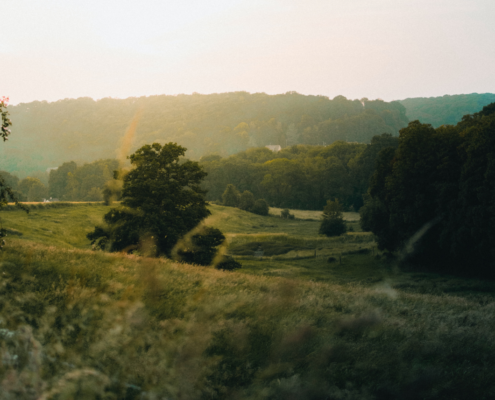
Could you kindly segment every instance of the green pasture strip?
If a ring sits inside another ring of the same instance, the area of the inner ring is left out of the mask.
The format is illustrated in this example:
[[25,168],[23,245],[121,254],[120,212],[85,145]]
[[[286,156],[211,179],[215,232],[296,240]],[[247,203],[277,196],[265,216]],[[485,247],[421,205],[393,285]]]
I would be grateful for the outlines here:
[[12,206],[2,209],[0,216],[4,228],[12,230],[18,234],[14,235],[7,233],[8,237],[15,236],[21,239],[43,243],[47,245],[53,245],[63,247],[90,248],[90,243],[86,236],[97,224],[101,224],[103,215],[110,209],[100,203],[41,203],[28,205],[29,214]]
[[[290,209],[290,214],[294,215],[295,219],[310,219],[320,221],[322,217],[323,213],[322,211],[310,210],[304,210]],[[360,217],[358,212],[343,212],[344,220],[347,222],[355,222],[359,221]],[[270,207],[270,214],[274,216],[280,217],[281,213],[283,209],[282,208]]]
[[381,259],[368,255],[357,255],[337,256],[335,262],[329,263],[327,256],[308,257],[297,259],[284,259],[276,257],[257,259],[253,257],[235,257],[236,260],[242,263],[242,268],[241,272],[249,274],[267,276],[276,276],[294,279],[310,280],[317,282],[325,282],[343,284],[359,284],[363,286],[371,286],[389,279],[395,279],[396,274],[392,266]]
[[318,236],[318,230],[320,225],[320,221],[289,220],[274,216],[261,216],[232,207],[221,206],[212,204],[208,207],[213,214],[205,220],[205,224],[216,227],[225,233],[259,234],[268,233],[276,233],[292,235],[309,236]]

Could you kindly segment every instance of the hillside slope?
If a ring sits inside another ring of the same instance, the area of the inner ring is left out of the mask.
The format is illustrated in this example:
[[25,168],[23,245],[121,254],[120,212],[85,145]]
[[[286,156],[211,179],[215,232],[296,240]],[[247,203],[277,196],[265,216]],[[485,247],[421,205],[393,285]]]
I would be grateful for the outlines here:
[[423,123],[427,123],[436,127],[446,124],[454,125],[461,121],[464,115],[478,112],[485,106],[495,101],[495,94],[491,93],[478,94],[473,92],[472,94],[446,95],[441,97],[419,98],[409,98],[399,101],[406,109],[406,114],[410,121],[418,120]]
[[0,148],[0,170],[15,172],[22,178],[33,171],[41,171],[58,166],[67,161],[86,162],[115,157],[123,136],[131,121],[138,111],[142,112],[137,127],[134,143],[130,151],[153,142],[176,142],[188,148],[187,157],[197,159],[206,154],[230,155],[246,149],[271,144],[286,146],[300,143],[309,144],[329,144],[337,140],[369,142],[374,135],[385,133],[395,134],[408,123],[403,105],[397,102],[388,103],[378,100],[349,100],[342,96],[332,99],[321,96],[307,96],[291,92],[282,95],[252,94],[244,92],[201,95],[156,96],[122,99],[107,98],[96,101],[89,98],[67,99],[51,103],[37,102],[8,106],[13,124],[11,139]]

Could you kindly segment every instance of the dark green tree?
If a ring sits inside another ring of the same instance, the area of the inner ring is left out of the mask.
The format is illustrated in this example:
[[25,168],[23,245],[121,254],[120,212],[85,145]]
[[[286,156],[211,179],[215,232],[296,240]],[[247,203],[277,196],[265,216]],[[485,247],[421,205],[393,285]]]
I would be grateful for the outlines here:
[[256,200],[251,210],[251,212],[259,215],[266,216],[269,214],[269,206],[267,202],[263,199],[260,199]]
[[495,253],[493,249],[495,216],[495,135],[495,107],[490,105],[477,114],[465,116],[457,126],[448,125],[437,128],[414,121],[401,131],[398,149],[386,148],[378,156],[377,167],[370,184],[369,195],[361,212],[363,229],[371,230],[377,236],[379,248],[390,251],[401,251],[401,258],[415,265],[448,271],[488,276],[495,276]]
[[223,205],[232,207],[236,207],[239,205],[240,195],[239,191],[238,191],[234,185],[230,184],[228,184],[223,194],[222,195]]
[[156,253],[170,256],[171,251],[181,237],[198,225],[198,223],[209,215],[204,196],[206,192],[199,187],[206,174],[197,162],[183,160],[186,149],[174,143],[169,143],[162,146],[156,143],[142,147],[129,157],[134,168],[123,178],[122,203],[120,208],[110,210],[104,217],[107,227],[97,229],[87,236],[95,245],[101,238],[107,237],[108,246],[110,251],[124,251],[143,247],[145,242],[154,241],[156,248]]
[[240,194],[238,207],[243,210],[248,211],[250,211],[253,207],[255,203],[255,199],[253,193],[247,190]]
[[328,236],[338,236],[346,232],[346,226],[345,222],[343,218],[342,207],[338,200],[332,201],[328,200],[323,212],[323,218],[320,226],[319,233]]

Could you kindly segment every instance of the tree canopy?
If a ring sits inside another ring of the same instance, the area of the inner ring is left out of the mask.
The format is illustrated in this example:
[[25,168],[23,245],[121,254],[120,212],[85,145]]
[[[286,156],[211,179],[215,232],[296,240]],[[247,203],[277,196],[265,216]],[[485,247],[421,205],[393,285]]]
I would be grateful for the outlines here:
[[224,157],[252,148],[273,144],[285,147],[299,144],[316,145],[327,145],[339,140],[343,141],[368,143],[374,135],[386,132],[397,136],[399,129],[407,125],[406,110],[399,102],[384,102],[380,100],[351,100],[341,96],[332,99],[322,96],[307,96],[293,92],[276,95],[261,93],[237,92],[205,95],[195,94],[191,95],[134,97],[126,99],[101,99],[96,101],[90,98],[66,99],[50,103],[37,101],[9,107],[12,117],[16,122],[13,137],[8,149],[0,149],[0,168],[15,173],[20,177],[31,176],[33,171],[45,171],[72,160],[79,165],[110,157],[120,145],[122,136],[136,111],[143,110],[137,128],[132,152],[148,143],[162,143],[175,142],[187,148],[189,159],[197,160],[202,156],[216,153]]
[[319,233],[328,236],[338,236],[346,232],[346,225],[344,220],[342,210],[343,212],[342,206],[338,200],[332,201],[328,200],[326,205],[323,211],[322,220],[319,231]]
[[429,125],[414,121],[401,131],[398,148],[389,147],[382,150],[379,155],[376,170],[370,183],[369,197],[361,211],[363,228],[371,230],[377,235],[379,248],[391,251],[401,250],[406,259],[450,271],[456,271],[495,276],[495,251],[493,247],[495,232],[493,228],[495,221],[495,105],[489,105],[477,114],[465,116],[456,126],[442,126],[436,129]]
[[107,226],[98,228],[88,236],[93,242],[108,243],[111,251],[121,251],[142,247],[146,241],[155,243],[157,254],[169,255],[180,238],[197,226],[199,222],[209,215],[204,196],[205,192],[199,185],[206,174],[197,162],[184,160],[185,148],[174,143],[169,143],[163,146],[156,143],[142,147],[129,157],[133,167],[123,179],[122,204],[119,208],[111,209],[104,217]]
[[406,109],[406,114],[410,121],[417,120],[423,123],[431,124],[434,128],[447,124],[454,125],[461,121],[464,115],[475,113],[488,104],[495,102],[495,94],[491,93],[473,94],[445,95],[441,97],[419,98],[409,98],[399,101]]
[[277,152],[273,152],[265,148],[254,148],[228,157],[210,156],[201,159],[200,163],[208,173],[203,185],[207,191],[207,199],[214,201],[229,199],[229,204],[233,205],[238,202],[238,191],[231,193],[233,186],[243,192],[248,191],[256,198],[263,198],[273,207],[322,210],[330,198],[337,199],[346,208],[359,209],[363,203],[362,196],[366,193],[370,177],[373,172],[377,155],[382,148],[390,146],[397,146],[398,139],[389,134],[384,134],[373,137],[370,144],[336,142],[328,146],[294,145]]

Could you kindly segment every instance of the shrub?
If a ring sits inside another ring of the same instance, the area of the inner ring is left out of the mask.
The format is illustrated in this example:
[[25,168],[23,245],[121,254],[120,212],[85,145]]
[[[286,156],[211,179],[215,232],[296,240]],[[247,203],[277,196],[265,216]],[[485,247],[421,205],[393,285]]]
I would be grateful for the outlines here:
[[285,219],[294,219],[294,215],[290,213],[290,210],[286,208],[281,211],[281,217]]
[[224,270],[228,270],[230,271],[241,268],[242,266],[239,262],[235,261],[232,257],[228,256],[224,256],[220,262],[214,267],[217,269]]
[[193,235],[189,241],[185,240],[184,247],[177,252],[181,260],[190,264],[207,265],[211,264],[219,246],[224,242],[225,237],[219,229],[210,227],[205,227],[200,232]]
[[267,202],[263,199],[257,199],[251,211],[252,212],[256,214],[265,216],[269,214],[269,206]]
[[346,225],[344,219],[343,221],[342,207],[338,201],[339,200],[333,201],[328,200],[323,212],[323,218],[322,222],[320,226],[319,233],[328,236],[338,236],[346,232]]

